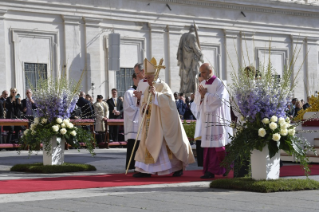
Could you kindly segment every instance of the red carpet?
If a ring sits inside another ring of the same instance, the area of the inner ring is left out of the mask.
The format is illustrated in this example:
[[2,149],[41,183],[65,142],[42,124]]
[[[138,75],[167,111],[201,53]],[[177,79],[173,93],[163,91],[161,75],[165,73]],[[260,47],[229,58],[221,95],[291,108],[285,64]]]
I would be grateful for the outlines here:
[[[123,174],[95,175],[91,176],[76,176],[64,177],[48,178],[28,179],[10,180],[6,180],[0,181],[0,194],[7,194],[31,192],[60,190],[93,188],[108,187],[128,186],[132,186],[156,184],[165,184],[189,182],[204,181],[199,178],[202,174],[201,170],[194,171],[185,171],[183,177],[159,176],[153,176],[150,178],[133,178],[131,173],[127,175]],[[299,166],[285,166],[281,168],[281,177],[290,176],[303,176],[304,174],[302,168]],[[313,165],[311,168],[312,172],[311,175],[319,175],[319,165]],[[223,178],[222,176],[216,176],[215,180],[216,179]],[[233,177],[233,172],[228,175]]]

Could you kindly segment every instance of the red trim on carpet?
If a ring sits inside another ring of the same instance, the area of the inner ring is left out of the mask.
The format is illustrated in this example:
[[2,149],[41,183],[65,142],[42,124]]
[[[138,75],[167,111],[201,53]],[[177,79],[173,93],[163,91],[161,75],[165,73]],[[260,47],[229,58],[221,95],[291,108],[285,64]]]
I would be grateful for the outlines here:
[[[173,177],[169,175],[163,176],[153,176],[149,178],[133,178],[131,173],[127,175],[123,174],[94,175],[86,176],[74,176],[66,177],[46,178],[30,179],[8,180],[0,181],[0,194],[9,194],[30,192],[49,191],[61,190],[78,189],[95,188],[108,187],[131,186],[158,184],[166,184],[190,182],[203,181],[200,177],[202,174],[202,170],[197,170],[193,171],[185,171],[183,177]],[[298,164],[297,166],[285,166],[281,168],[280,177],[293,176],[304,176],[304,172]],[[311,175],[319,175],[319,165],[311,165]],[[213,179],[218,179],[224,178],[221,176],[217,176]],[[231,171],[228,178],[232,178],[233,174]],[[211,181],[212,179],[209,179],[205,181]]]

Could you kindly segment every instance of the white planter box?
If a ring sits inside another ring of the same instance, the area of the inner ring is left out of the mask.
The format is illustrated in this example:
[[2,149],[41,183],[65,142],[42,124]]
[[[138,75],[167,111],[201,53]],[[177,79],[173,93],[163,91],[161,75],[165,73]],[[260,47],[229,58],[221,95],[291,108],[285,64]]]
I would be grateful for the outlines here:
[[45,149],[45,144],[43,144],[43,165],[62,165],[64,162],[64,156],[65,144],[65,140],[55,136],[54,138],[53,136],[50,142],[51,144],[51,149],[48,153]]
[[263,151],[255,150],[254,149],[251,155],[251,165],[252,179],[259,180],[266,180],[279,179],[280,169],[280,150],[274,157],[270,158],[269,153],[268,146],[264,146]]

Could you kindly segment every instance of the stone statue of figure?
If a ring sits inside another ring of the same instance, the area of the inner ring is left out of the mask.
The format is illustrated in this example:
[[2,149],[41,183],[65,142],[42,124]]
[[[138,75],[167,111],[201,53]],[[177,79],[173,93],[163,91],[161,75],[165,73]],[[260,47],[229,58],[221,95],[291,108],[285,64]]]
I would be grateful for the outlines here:
[[200,67],[199,61],[204,62],[203,59],[203,55],[198,45],[195,33],[195,28],[193,24],[190,28],[188,33],[185,33],[181,36],[177,54],[178,65],[180,68],[179,72],[179,76],[181,77],[180,89],[180,93],[194,93],[195,91],[195,79]]

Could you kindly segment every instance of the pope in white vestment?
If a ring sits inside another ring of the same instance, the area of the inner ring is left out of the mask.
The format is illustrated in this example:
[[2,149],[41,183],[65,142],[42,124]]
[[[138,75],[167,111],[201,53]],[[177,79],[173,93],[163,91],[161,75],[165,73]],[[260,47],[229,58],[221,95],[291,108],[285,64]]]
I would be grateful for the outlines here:
[[[147,111],[145,122],[144,122],[140,144],[135,157],[135,170],[139,172],[133,175],[135,177],[149,177],[153,174],[163,175],[172,173],[174,172],[173,176],[181,176],[186,166],[195,161],[192,152],[190,144],[179,117],[178,113],[172,92],[166,83],[159,79],[153,86],[152,83],[154,79],[155,69],[153,65],[147,61],[149,65],[145,66],[145,74],[149,84],[148,88],[144,91],[144,97],[141,103],[142,106],[141,115],[143,115],[143,111]],[[149,107],[145,109],[149,93],[151,93],[152,99]]]
[[221,161],[225,158],[225,146],[231,142],[229,135],[232,135],[232,128],[229,127],[231,120],[231,115],[229,105],[229,95],[226,87],[220,79],[213,75],[212,69],[209,64],[205,63],[200,68],[201,76],[207,80],[202,81],[196,94],[195,101],[198,108],[201,114],[202,129],[201,132],[201,145],[204,149],[203,170],[204,175],[200,178],[212,178],[216,175],[222,175],[226,172],[225,168],[220,166]]

